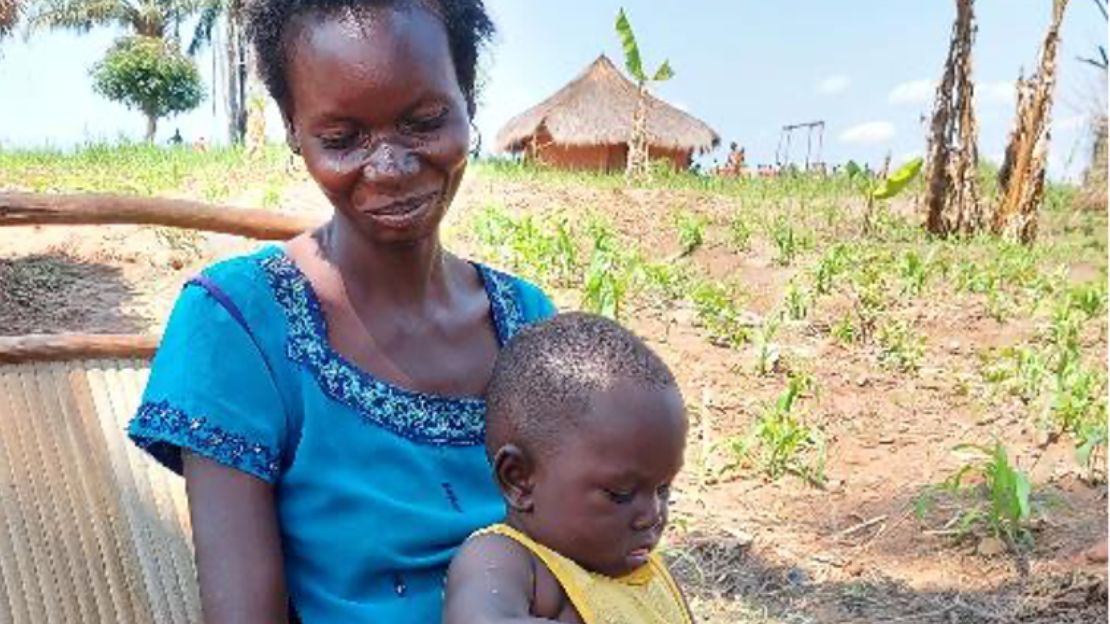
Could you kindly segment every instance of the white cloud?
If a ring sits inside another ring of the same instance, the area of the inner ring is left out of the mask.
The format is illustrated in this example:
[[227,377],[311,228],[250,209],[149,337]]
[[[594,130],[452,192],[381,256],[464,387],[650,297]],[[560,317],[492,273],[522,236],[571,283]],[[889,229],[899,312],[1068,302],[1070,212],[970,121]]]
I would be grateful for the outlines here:
[[850,79],[846,76],[841,74],[835,74],[827,77],[820,82],[817,86],[817,91],[822,94],[829,95],[834,95],[842,93],[847,90],[851,83]]
[[871,121],[851,127],[843,131],[839,136],[840,141],[847,144],[864,145],[872,145],[885,143],[895,135],[895,128],[892,123],[885,121]]
[[689,106],[683,101],[675,101],[670,103],[673,107],[685,112],[689,113]]
[[1016,98],[1016,85],[1014,81],[993,81],[991,82],[982,82],[976,84],[976,94],[979,101],[984,104],[1005,104],[1014,105]]
[[888,102],[895,105],[908,104],[920,104],[928,102],[934,97],[937,84],[936,80],[925,79],[904,82],[897,85],[892,89],[888,95]]

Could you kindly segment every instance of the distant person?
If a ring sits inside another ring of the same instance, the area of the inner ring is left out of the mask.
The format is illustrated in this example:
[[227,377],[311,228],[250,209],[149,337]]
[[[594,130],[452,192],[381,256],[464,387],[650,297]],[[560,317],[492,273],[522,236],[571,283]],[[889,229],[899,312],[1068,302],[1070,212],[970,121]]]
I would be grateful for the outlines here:
[[725,174],[731,176],[739,176],[743,171],[744,167],[745,153],[743,148],[739,148],[736,142],[730,143],[730,149],[725,166]]
[[335,210],[328,222],[281,245],[269,245],[210,267],[183,289],[164,331],[141,405],[128,430],[133,442],[185,478],[204,621],[279,624],[385,623],[424,624],[440,622],[447,565],[468,535],[503,518],[504,506],[484,451],[486,392],[496,355],[524,326],[554,313],[550,299],[528,282],[450,253],[442,245],[441,224],[466,171],[470,124],[475,112],[478,52],[494,31],[482,0],[253,0],[244,4],[246,30],[265,85],[282,113],[289,145]]
[[488,394],[486,450],[507,508],[504,521],[483,529],[465,543],[450,566],[443,624],[506,624],[532,622],[578,622],[614,624],[681,624],[693,622],[679,589],[656,550],[667,522],[670,487],[682,465],[688,424],[682,397],[671,370],[636,336],[608,318],[571,312],[523,330],[497,358]]
[[172,146],[181,146],[183,143],[183,139],[181,135],[180,130],[175,128],[175,131],[173,135],[169,140],[169,144]]
[[194,151],[201,153],[205,153],[208,152],[208,145],[205,136],[199,136],[194,143],[193,146]]

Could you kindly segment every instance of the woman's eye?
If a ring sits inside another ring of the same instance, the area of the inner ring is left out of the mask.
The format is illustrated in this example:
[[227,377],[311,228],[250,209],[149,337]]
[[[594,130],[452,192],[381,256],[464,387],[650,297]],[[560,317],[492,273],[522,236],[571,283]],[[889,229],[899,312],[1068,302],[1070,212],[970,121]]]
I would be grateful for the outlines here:
[[429,114],[423,114],[412,116],[402,124],[406,131],[417,133],[431,132],[440,128],[444,125],[448,115],[448,109],[444,108]]
[[354,133],[337,133],[335,134],[326,134],[319,137],[322,146],[326,149],[346,149],[353,146],[356,136]]
[[606,493],[613,502],[619,504],[627,504],[633,501],[635,494],[635,490],[615,490],[605,489]]

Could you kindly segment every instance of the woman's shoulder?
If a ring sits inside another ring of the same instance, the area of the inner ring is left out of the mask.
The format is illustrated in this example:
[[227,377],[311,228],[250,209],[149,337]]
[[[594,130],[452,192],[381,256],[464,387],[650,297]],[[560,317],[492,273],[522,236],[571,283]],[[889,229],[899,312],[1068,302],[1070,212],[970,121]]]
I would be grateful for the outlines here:
[[510,297],[520,309],[524,322],[528,323],[542,320],[553,315],[556,309],[550,298],[540,286],[525,278],[506,271],[491,267],[480,262],[475,262],[487,279],[495,282],[495,292],[500,290],[503,295]]

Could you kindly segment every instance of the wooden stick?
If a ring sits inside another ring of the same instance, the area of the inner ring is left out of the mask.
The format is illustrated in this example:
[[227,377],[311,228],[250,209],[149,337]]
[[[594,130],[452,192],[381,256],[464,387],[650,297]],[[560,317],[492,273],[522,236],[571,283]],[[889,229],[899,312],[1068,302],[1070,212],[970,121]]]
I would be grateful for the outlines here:
[[16,364],[30,362],[97,358],[129,358],[148,359],[152,357],[157,349],[160,338],[154,335],[72,334],[39,334],[22,336],[0,336],[0,364]]
[[17,226],[57,224],[78,225],[127,224],[165,226],[225,233],[263,240],[287,240],[319,224],[310,218],[265,210],[225,207],[184,200],[104,194],[60,194],[0,193],[0,226]]

